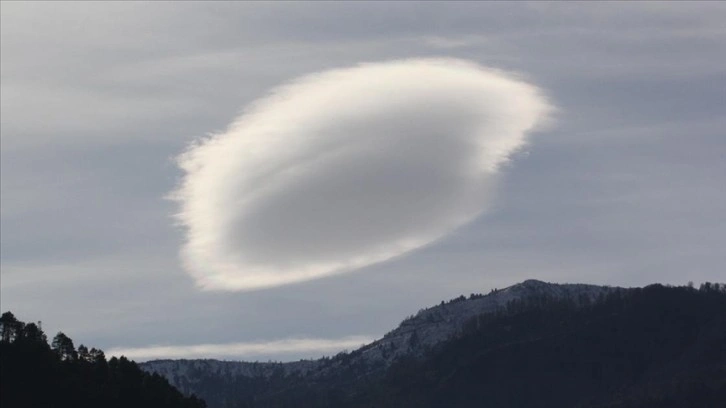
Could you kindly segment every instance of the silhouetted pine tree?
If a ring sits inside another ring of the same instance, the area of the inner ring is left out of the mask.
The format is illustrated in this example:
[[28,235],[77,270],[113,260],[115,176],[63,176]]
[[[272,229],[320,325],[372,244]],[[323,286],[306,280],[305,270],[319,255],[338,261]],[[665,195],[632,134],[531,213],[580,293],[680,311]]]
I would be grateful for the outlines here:
[[83,345],[76,350],[71,339],[61,332],[53,338],[52,349],[38,324],[19,322],[12,313],[6,312],[0,318],[0,407],[5,408],[63,408],[68,407],[81,408],[90,407],[126,408],[130,407],[149,408],[205,408],[206,404],[195,396],[185,397],[162,377],[145,373],[133,362],[124,357],[114,358],[107,362],[102,351],[94,348],[89,350]]

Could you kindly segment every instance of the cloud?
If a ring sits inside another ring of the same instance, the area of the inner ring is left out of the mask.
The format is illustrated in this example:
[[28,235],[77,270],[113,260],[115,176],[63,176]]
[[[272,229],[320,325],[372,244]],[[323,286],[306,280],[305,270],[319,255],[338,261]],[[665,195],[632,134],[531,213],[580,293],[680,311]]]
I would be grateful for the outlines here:
[[255,102],[223,132],[194,143],[177,161],[186,174],[173,196],[180,204],[178,219],[187,232],[181,253],[183,265],[202,289],[249,290],[298,282],[348,271],[391,259],[437,240],[478,216],[491,200],[492,188],[501,165],[526,143],[526,134],[545,120],[551,108],[539,90],[516,76],[465,61],[449,59],[415,59],[366,64],[309,75],[273,90],[271,95]]
[[182,346],[155,346],[135,348],[117,348],[108,350],[106,354],[113,356],[122,356],[139,361],[154,359],[210,358],[223,358],[230,357],[247,359],[262,356],[277,354],[336,353],[343,350],[357,348],[374,340],[371,336],[349,336],[338,339],[298,338],[276,340],[267,342],[247,342],[220,344],[205,344]]

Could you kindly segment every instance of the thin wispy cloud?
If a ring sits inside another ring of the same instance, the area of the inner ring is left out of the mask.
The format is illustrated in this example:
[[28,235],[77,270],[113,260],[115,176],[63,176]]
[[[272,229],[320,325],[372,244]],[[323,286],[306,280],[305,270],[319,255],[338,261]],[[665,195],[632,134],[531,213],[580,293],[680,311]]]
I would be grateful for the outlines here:
[[515,76],[461,60],[445,59],[416,59],[367,64],[310,75],[274,90],[270,96],[255,102],[223,132],[197,142],[178,159],[186,175],[174,196],[182,205],[177,217],[186,230],[186,242],[182,250],[183,266],[204,289],[245,290],[276,286],[341,273],[387,260],[433,242],[478,216],[492,199],[492,187],[501,165],[526,143],[527,133],[543,122],[551,108],[538,89]]
[[264,342],[244,342],[220,344],[205,344],[176,346],[172,345],[158,345],[134,348],[115,348],[107,351],[108,356],[122,356],[139,361],[154,359],[205,358],[223,358],[251,359],[262,356],[293,354],[311,354],[315,353],[321,355],[357,348],[374,340],[371,336],[349,336],[344,338],[334,339],[308,338],[299,338],[283,339]]

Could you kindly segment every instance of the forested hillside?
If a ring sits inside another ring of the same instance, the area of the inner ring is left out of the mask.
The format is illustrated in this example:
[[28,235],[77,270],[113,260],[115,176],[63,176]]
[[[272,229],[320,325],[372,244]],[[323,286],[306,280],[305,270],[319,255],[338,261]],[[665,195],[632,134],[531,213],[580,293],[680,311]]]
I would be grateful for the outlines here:
[[86,408],[130,408],[204,408],[207,404],[194,396],[186,397],[173,387],[161,376],[144,372],[133,362],[123,357],[119,358],[114,357],[107,361],[103,351],[81,345],[76,349],[71,338],[62,333],[57,333],[50,346],[39,324],[19,322],[11,312],[5,312],[0,319],[0,407],[5,408]]
[[[455,335],[418,353],[401,353],[390,365],[372,364],[362,357],[371,346],[307,364],[305,371],[285,370],[286,364],[267,367],[256,376],[253,371],[220,377],[218,369],[233,370],[234,362],[180,361],[176,367],[187,367],[191,372],[168,372],[167,375],[195,379],[185,384],[208,401],[211,407],[296,407],[302,405],[320,407],[632,407],[721,407],[726,399],[726,286],[708,283],[699,288],[653,285],[643,288],[600,291],[597,298],[564,291],[557,285],[538,282],[535,290],[514,298],[495,310],[471,317]],[[418,340],[409,335],[406,347],[413,351]],[[473,296],[460,302],[478,301],[479,296]],[[422,325],[430,312],[422,311]],[[466,310],[465,304],[455,310]]]
[[726,293],[721,286],[708,284],[699,291],[689,288],[672,288],[656,285],[624,292],[614,292],[590,306],[578,307],[569,299],[550,300],[545,297],[514,302],[506,309],[471,321],[462,336],[445,343],[423,359],[413,359],[395,364],[382,380],[361,394],[375,395],[370,401],[375,406],[443,407],[449,406],[526,407],[714,407],[726,403]]

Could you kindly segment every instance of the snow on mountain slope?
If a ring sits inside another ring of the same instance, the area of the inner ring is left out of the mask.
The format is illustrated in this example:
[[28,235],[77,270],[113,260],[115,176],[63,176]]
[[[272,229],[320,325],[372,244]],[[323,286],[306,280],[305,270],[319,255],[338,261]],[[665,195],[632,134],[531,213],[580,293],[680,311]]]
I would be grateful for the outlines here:
[[491,313],[502,307],[506,306],[508,302],[533,296],[546,296],[554,298],[568,297],[577,300],[583,296],[590,301],[614,289],[610,287],[580,284],[553,284],[535,280],[528,280],[502,290],[494,291],[487,295],[473,295],[468,298],[461,297],[420,311],[415,315],[403,321],[398,327],[370,345],[363,347],[362,354],[371,362],[382,360],[389,363],[401,355],[419,354],[426,349],[450,338],[458,333],[466,322],[483,313]]
[[238,376],[255,377],[264,377],[295,374],[320,376],[333,372],[341,365],[360,365],[370,369],[385,368],[398,358],[409,355],[420,355],[428,348],[457,335],[466,323],[478,315],[492,312],[512,301],[538,296],[545,296],[553,298],[569,298],[579,302],[593,300],[604,294],[622,288],[581,284],[555,284],[534,280],[528,280],[501,290],[496,290],[486,295],[471,295],[468,299],[463,296],[420,311],[414,316],[407,318],[395,329],[386,334],[381,338],[350,353],[342,353],[332,359],[306,360],[284,363],[270,363],[208,360],[155,360],[140,364],[142,369],[160,374],[184,392],[194,391],[194,385],[204,378],[213,377],[228,379]]

